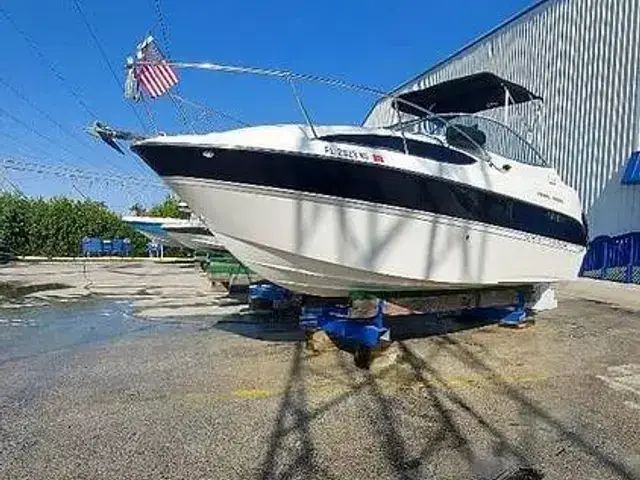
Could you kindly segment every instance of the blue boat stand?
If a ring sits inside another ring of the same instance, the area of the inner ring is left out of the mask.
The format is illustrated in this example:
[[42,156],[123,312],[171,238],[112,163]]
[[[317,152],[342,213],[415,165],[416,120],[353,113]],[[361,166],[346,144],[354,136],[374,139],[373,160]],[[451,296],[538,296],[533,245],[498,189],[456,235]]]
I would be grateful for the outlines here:
[[[349,299],[344,299],[332,302],[320,300],[320,303],[307,303],[302,308],[299,320],[300,327],[308,334],[321,329],[337,344],[343,348],[354,351],[354,357],[357,365],[363,368],[369,368],[375,351],[379,349],[385,341],[389,343],[391,335],[390,329],[384,325],[384,299],[376,299],[376,311],[373,316],[366,318],[352,318]],[[483,307],[467,308],[455,311],[457,316],[496,321],[501,325],[513,327],[522,326],[527,320],[526,297],[525,292],[517,291],[515,304],[497,307]],[[260,282],[249,286],[249,302],[252,308],[268,308],[276,310],[286,307],[296,296],[288,290],[268,282]],[[451,310],[438,312],[453,314]]]
[[356,365],[362,368],[368,368],[373,358],[373,351],[381,346],[381,342],[385,340],[390,341],[390,330],[384,326],[384,300],[377,299],[376,312],[371,318],[349,318],[349,305],[341,304],[330,304],[318,306],[304,306],[300,318],[300,327],[307,332],[322,330],[339,345],[348,348],[353,349]]
[[277,285],[267,282],[257,282],[259,283],[254,283],[249,286],[249,304],[251,308],[256,309],[266,308],[270,309],[277,310],[288,300],[292,298],[292,293],[286,289]]
[[[312,306],[304,306],[300,318],[300,327],[307,332],[322,330],[339,345],[353,350],[356,364],[362,368],[369,368],[372,361],[374,352],[381,347],[384,341],[390,341],[391,332],[384,324],[384,300],[378,299],[375,316],[367,318],[350,318],[350,307],[344,303],[327,304]],[[527,317],[525,293],[518,292],[516,298],[516,304],[502,307],[479,307],[466,309],[458,312],[462,316],[496,321],[501,325],[515,327],[523,325]]]

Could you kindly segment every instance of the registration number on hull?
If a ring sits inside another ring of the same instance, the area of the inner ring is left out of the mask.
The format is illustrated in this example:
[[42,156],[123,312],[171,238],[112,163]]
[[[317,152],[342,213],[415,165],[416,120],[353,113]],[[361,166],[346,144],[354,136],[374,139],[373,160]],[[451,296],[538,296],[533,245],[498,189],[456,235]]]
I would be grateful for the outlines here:
[[341,147],[334,145],[325,145],[325,154],[330,155],[336,157],[348,159],[353,160],[359,160],[372,161],[378,163],[384,163],[384,159],[382,155],[376,153],[370,154],[367,152]]

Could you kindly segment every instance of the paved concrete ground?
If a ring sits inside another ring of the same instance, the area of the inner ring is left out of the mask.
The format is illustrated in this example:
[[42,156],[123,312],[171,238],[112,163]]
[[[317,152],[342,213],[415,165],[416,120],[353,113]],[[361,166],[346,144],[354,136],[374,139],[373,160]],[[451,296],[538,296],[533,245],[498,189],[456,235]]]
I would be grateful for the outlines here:
[[124,298],[134,300],[140,315],[155,317],[175,316],[208,315],[227,292],[219,288],[213,288],[207,276],[195,262],[176,263],[148,261],[85,261],[78,259],[67,262],[22,262],[0,267],[0,309],[64,303],[84,298],[98,296],[102,298]]
[[[5,323],[0,325],[0,478],[188,478],[192,479],[251,478],[493,478],[511,467],[530,465],[550,479],[640,478],[640,311],[634,303],[640,290],[587,282],[565,286],[559,293],[560,308],[538,316],[535,327],[515,331],[491,325],[476,327],[451,321],[436,323],[417,317],[405,319],[415,337],[398,341],[387,356],[376,361],[371,373],[356,370],[349,354],[335,350],[314,356],[305,351],[295,328],[215,309],[217,298],[197,271],[163,264],[122,269],[139,274],[104,273],[105,285],[113,279],[113,291],[130,292],[143,283],[160,299],[176,299],[185,292],[185,304],[192,302],[217,315],[178,315],[151,321],[133,317],[137,304],[91,299],[45,309],[38,307],[0,310]],[[59,338],[84,327],[80,340],[66,343]],[[402,338],[402,321],[395,319],[397,337]]]

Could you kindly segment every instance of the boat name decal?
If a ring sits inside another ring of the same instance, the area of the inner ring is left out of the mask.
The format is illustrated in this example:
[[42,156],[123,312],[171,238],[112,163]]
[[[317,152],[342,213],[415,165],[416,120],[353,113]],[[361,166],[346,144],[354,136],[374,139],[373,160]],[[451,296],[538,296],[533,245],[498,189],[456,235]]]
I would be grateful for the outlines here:
[[370,161],[372,160],[377,163],[384,163],[384,159],[382,155],[375,153],[371,155],[367,152],[350,149],[348,149],[334,145],[325,145],[325,154],[338,157],[343,158],[354,160],[366,160]]

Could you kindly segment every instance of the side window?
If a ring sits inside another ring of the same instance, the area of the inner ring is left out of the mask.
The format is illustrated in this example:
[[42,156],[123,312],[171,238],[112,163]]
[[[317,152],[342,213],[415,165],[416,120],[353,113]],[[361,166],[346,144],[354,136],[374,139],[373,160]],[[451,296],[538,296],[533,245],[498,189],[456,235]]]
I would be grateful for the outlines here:
[[[448,148],[444,146],[426,142],[422,142],[414,139],[406,139],[407,147],[409,154],[423,158],[446,163],[467,165],[477,162],[474,158],[461,152]],[[339,142],[368,147],[373,148],[380,148],[398,152],[404,153],[404,139],[400,136],[363,135],[335,134],[321,137],[322,140]]]

